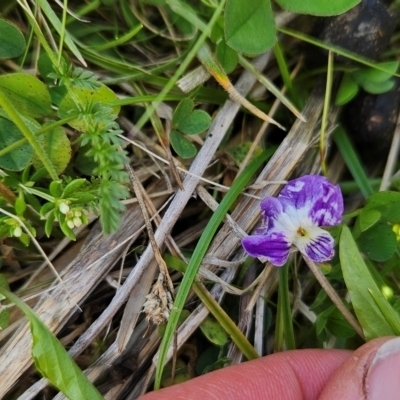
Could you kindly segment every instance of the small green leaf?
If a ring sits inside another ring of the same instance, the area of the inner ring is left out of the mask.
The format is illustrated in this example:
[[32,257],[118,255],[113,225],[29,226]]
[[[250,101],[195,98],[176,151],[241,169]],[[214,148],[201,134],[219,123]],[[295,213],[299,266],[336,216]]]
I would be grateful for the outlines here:
[[380,83],[384,82],[388,80],[395,74],[397,70],[399,65],[399,61],[391,61],[387,62],[379,63],[377,65],[382,68],[386,70],[386,71],[379,70],[375,68],[365,68],[357,70],[353,74],[355,79],[360,82],[365,81],[376,83]]
[[68,183],[63,192],[61,197],[66,198],[70,197],[74,197],[74,193],[75,195],[79,190],[83,188],[83,186],[87,184],[87,180],[85,179],[75,179]]
[[202,332],[210,342],[218,346],[224,346],[228,340],[228,336],[226,332],[219,323],[218,321],[211,317],[206,317],[200,325],[200,328]]
[[[62,173],[66,168],[71,158],[72,151],[70,142],[66,133],[62,127],[58,127],[47,133],[42,135],[37,136],[37,140],[39,141],[54,167],[57,173],[58,174]],[[35,154],[32,159],[33,166],[37,170],[43,167],[43,165],[41,161]]]
[[374,292],[374,297],[380,297],[385,307],[391,307],[382,294],[372,277],[359,252],[355,242],[347,226],[343,226],[339,244],[339,256],[344,279],[351,298],[352,305],[359,321],[363,329],[366,339],[369,340],[383,336],[395,335],[395,333],[387,321],[371,296],[370,291]]
[[200,110],[194,110],[191,114],[179,122],[177,126],[177,129],[184,133],[189,135],[192,134],[199,134],[203,132],[208,129],[211,123],[211,118],[207,112]]
[[350,74],[344,74],[343,78],[340,85],[335,101],[335,105],[339,105],[338,106],[346,104],[354,98],[358,92],[359,88],[357,84],[354,80]]
[[[105,85],[101,84],[99,88],[95,89],[91,89],[84,87],[71,87],[69,92],[60,103],[58,111],[60,118],[67,118],[72,113],[77,113],[81,110],[86,108],[99,102],[106,104],[110,102],[116,101],[119,99],[112,90]],[[88,124],[85,118],[80,118],[69,122],[69,125],[82,132],[87,132],[89,128]],[[114,106],[113,109],[114,114],[118,115],[120,110],[120,106]],[[80,103],[78,104],[75,103],[75,98]]]
[[172,118],[172,122],[173,126],[174,126],[178,125],[181,121],[188,117],[193,110],[194,108],[194,101],[189,98],[184,98],[178,105],[175,110]]
[[238,63],[238,56],[236,52],[230,47],[228,46],[224,40],[222,40],[217,44],[216,49],[216,56],[218,60],[221,64],[227,74],[229,74],[234,71]]
[[283,9],[290,11],[294,13],[315,15],[318,16],[330,16],[342,14],[357,5],[362,0],[275,0]]
[[14,206],[16,213],[18,216],[22,216],[24,213],[26,209],[26,203],[24,199],[25,198],[19,197],[18,196],[15,202]]
[[10,103],[17,109],[19,113],[36,119],[51,115],[53,112],[51,106],[51,97],[45,85],[38,79],[31,75],[24,73],[12,73],[10,74],[0,75],[0,87]]
[[20,30],[14,25],[4,19],[0,19],[0,58],[12,58],[20,56],[24,52],[26,45],[24,37]]
[[377,223],[381,216],[381,214],[378,210],[374,209],[363,209],[360,214],[359,217],[359,225],[362,232],[365,231],[371,227],[376,223]]
[[[29,143],[26,143],[0,157],[0,167],[12,171],[21,171],[28,165],[32,158],[34,151]],[[24,139],[23,135],[14,123],[8,119],[0,117],[0,149],[4,149],[8,146],[13,144],[19,140]],[[36,130],[40,129],[40,125],[36,123]]]
[[51,195],[56,198],[60,198],[62,195],[62,190],[63,192],[62,185],[62,184],[60,180],[56,181],[52,181],[49,186],[49,190]]
[[371,228],[366,231],[361,233],[357,240],[361,251],[367,255],[372,260],[382,262],[391,258],[397,248],[397,244],[396,235],[393,231],[390,225],[383,221],[381,221],[372,226]]
[[47,237],[50,237],[54,224],[55,220],[55,213],[53,208],[53,211],[47,216],[45,226],[45,233]]
[[195,156],[197,152],[197,150],[195,146],[179,132],[175,130],[173,130],[170,134],[170,141],[171,145],[177,154],[183,158],[191,158]]
[[385,93],[391,90],[392,90],[395,85],[395,81],[393,80],[387,80],[387,81],[379,83],[372,82],[370,81],[366,81],[360,82],[360,86],[367,92],[371,94],[380,94]]
[[[44,54],[41,54],[37,62],[37,64],[38,70],[43,80],[48,83],[53,82],[54,84],[54,78],[49,78],[49,74],[53,74],[56,73],[53,63],[51,59],[47,53],[42,53]],[[56,53],[53,53],[53,57],[58,57]]]
[[273,13],[271,7],[270,0],[253,0],[249,1],[239,0],[227,0],[225,12],[225,39],[227,44],[233,49],[241,53],[252,55],[260,54],[271,48],[276,43],[276,32]]

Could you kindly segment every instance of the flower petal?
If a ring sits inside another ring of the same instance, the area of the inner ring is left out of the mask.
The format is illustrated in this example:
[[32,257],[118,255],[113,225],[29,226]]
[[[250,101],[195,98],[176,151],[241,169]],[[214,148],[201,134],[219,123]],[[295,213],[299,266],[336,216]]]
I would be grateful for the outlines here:
[[242,245],[247,253],[254,257],[264,257],[275,266],[280,266],[284,265],[288,258],[291,245],[285,236],[285,235],[279,232],[273,232],[267,236],[263,235],[251,235],[242,239]]
[[334,255],[334,241],[331,235],[326,231],[316,226],[315,226],[305,228],[305,235],[296,237],[294,241],[294,245],[299,249],[301,253],[305,255],[313,261],[316,262],[322,262],[329,261]]
[[276,198],[272,197],[268,197],[263,199],[260,205],[263,213],[263,220],[265,225],[257,230],[257,233],[261,233],[266,234],[266,232],[273,228],[275,224],[274,222],[279,216],[283,211],[281,202]]
[[343,197],[339,186],[332,183],[324,177],[317,175],[307,175],[300,178],[290,181],[279,194],[278,199],[281,197],[291,199],[297,209],[308,209],[308,215],[316,226],[334,226],[341,222],[343,211]]

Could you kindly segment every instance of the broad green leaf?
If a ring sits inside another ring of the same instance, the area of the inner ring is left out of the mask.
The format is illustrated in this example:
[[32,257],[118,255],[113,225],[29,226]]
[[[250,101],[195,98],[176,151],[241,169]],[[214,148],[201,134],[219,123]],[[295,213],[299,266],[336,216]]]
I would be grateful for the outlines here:
[[375,68],[366,68],[360,69],[354,72],[353,75],[356,80],[364,81],[368,81],[376,83],[381,83],[386,81],[392,77],[397,71],[399,65],[399,61],[390,61],[377,64],[386,71],[379,70]]
[[383,218],[387,221],[394,223],[400,223],[400,193],[391,191],[385,191],[372,194],[369,198],[364,208],[366,210],[374,209],[380,212]]
[[315,15],[318,16],[330,16],[342,14],[357,5],[362,0],[275,0],[283,9],[290,11],[294,13]]
[[[34,151],[29,143],[26,143],[0,157],[0,167],[12,171],[21,171],[28,165],[32,158]],[[19,140],[24,138],[23,134],[19,130],[13,122],[6,118],[0,117],[0,149],[3,149]],[[38,124],[36,130],[40,129],[40,125]]]
[[370,291],[373,292],[375,298],[380,298],[385,307],[391,307],[382,294],[372,277],[359,252],[355,242],[348,227],[343,226],[339,244],[339,256],[344,280],[348,289],[353,307],[359,322],[363,329],[366,339],[369,340],[383,336],[395,335],[395,333],[387,321],[371,296]]
[[26,45],[24,37],[20,30],[14,25],[4,19],[0,19],[0,58],[12,58],[20,56],[24,52]]
[[396,235],[389,224],[383,221],[380,221],[364,232],[361,233],[357,239],[357,243],[358,243],[361,251],[366,254],[368,258],[375,261],[382,262],[391,258],[397,248],[397,242]]
[[32,117],[33,118],[41,118],[52,114],[51,103],[51,97],[45,85],[38,79],[29,74],[21,73],[10,73],[12,74],[0,75],[0,87],[10,103],[17,109],[20,114]]
[[359,225],[362,232],[365,231],[371,227],[376,223],[377,223],[381,216],[381,214],[378,210],[374,209],[363,209],[360,214],[359,217]]
[[172,121],[173,126],[177,126],[182,120],[188,117],[193,110],[194,108],[194,101],[188,98],[184,98],[178,105],[175,110],[173,114]]
[[226,332],[219,323],[213,317],[207,316],[200,325],[200,328],[202,332],[210,342],[218,346],[224,346],[228,340],[228,336]]
[[241,53],[252,55],[263,53],[272,47],[276,41],[276,32],[273,13],[271,7],[270,0],[253,0],[249,1],[241,0],[227,0],[225,12],[225,39],[227,44],[233,49]]
[[238,63],[238,58],[237,54],[232,48],[228,46],[224,40],[222,40],[217,44],[216,49],[216,56],[218,60],[221,64],[227,74],[229,74],[234,71]]
[[[79,110],[86,109],[90,106],[100,102],[106,104],[118,100],[118,98],[112,90],[105,85],[101,84],[100,88],[92,89],[81,87],[71,87],[68,93],[60,103],[58,111],[60,118],[66,118],[72,113],[77,113]],[[86,132],[89,128],[86,121],[83,119],[76,119],[69,122],[69,125],[82,132]],[[120,110],[120,106],[113,106],[114,114],[118,115]],[[80,104],[76,104],[77,101]]]
[[0,292],[10,301],[23,311],[29,320],[33,342],[32,347],[32,354],[36,368],[42,375],[61,391],[64,395],[70,399],[79,400],[103,400],[102,396],[77,365],[70,357],[65,349],[54,335],[43,323],[29,307],[16,296],[4,288],[0,287]]
[[385,93],[391,90],[392,90],[395,85],[395,81],[393,80],[387,80],[387,81],[379,83],[372,82],[370,81],[366,81],[360,82],[360,86],[367,92],[373,94],[380,94]]
[[[41,144],[44,150],[48,156],[55,169],[57,174],[61,174],[66,168],[71,158],[72,151],[70,142],[66,133],[63,128],[59,127],[54,129],[50,132],[38,136],[37,139]],[[32,159],[33,166],[38,170],[44,166],[41,161],[35,154]]]
[[203,132],[208,129],[211,123],[211,118],[207,112],[200,110],[194,110],[191,114],[182,120],[178,123],[177,128],[182,132],[189,135],[194,134],[199,134]]
[[344,75],[339,88],[336,96],[335,103],[337,105],[343,105],[347,103],[353,99],[356,95],[358,93],[359,87],[350,74],[344,74]]
[[170,134],[170,141],[171,145],[175,151],[180,157],[185,158],[191,158],[195,156],[197,152],[197,150],[194,144],[192,143],[187,139],[179,132],[175,130],[172,130]]

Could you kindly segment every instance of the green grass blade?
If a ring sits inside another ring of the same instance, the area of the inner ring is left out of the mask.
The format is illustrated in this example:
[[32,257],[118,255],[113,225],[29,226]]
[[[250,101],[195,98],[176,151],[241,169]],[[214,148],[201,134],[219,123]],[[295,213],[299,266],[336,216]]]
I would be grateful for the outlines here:
[[339,126],[335,131],[333,135],[333,138],[343,158],[353,177],[364,197],[367,198],[374,193],[372,186],[365,173],[363,166],[362,166],[358,156],[354,149],[343,128]]
[[[259,357],[259,355],[242,332],[218,303],[201,283],[194,281],[193,284],[193,291],[212,314],[236,345],[248,359],[254,359]],[[182,261],[181,260],[170,255],[165,255],[164,259],[169,267],[181,272],[185,273],[187,269],[187,264]]]
[[292,320],[292,313],[290,305],[290,298],[288,282],[289,274],[289,265],[287,264],[279,269],[279,285],[276,330],[277,330],[276,337],[277,338],[275,348],[279,351],[288,350],[292,350],[296,348]]
[[263,153],[250,163],[248,167],[243,172],[235,181],[212,216],[202,234],[191,258],[175,299],[174,305],[160,346],[159,356],[156,369],[155,384],[155,389],[159,389],[162,377],[162,373],[168,350],[177,327],[179,317],[184,306],[188,295],[190,291],[198,270],[210,243],[221,222],[244,188],[260,166],[264,162],[272,155],[272,151]]
[[383,67],[378,63],[370,60],[355,53],[353,53],[343,48],[335,46],[330,44],[326,44],[323,42],[315,38],[305,34],[286,28],[281,27],[277,27],[278,31],[285,34],[314,45],[323,49],[334,52],[334,53],[342,56],[367,66],[387,73],[394,76],[400,77],[400,74],[394,74],[389,70]]
[[69,34],[63,27],[63,25],[47,1],[48,0],[38,0],[38,3],[43,12],[46,16],[61,38],[64,34],[64,41],[67,46],[78,60],[86,67],[86,63],[82,55]]

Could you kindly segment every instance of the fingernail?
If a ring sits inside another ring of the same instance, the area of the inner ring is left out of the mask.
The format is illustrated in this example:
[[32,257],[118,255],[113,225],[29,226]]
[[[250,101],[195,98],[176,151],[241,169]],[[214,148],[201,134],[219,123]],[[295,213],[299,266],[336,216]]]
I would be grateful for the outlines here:
[[377,351],[368,371],[366,378],[365,387],[368,400],[398,400],[400,397],[400,337],[385,342]]

